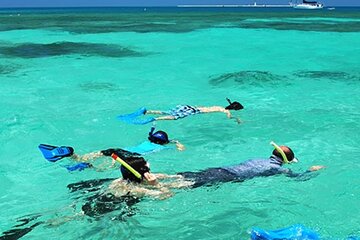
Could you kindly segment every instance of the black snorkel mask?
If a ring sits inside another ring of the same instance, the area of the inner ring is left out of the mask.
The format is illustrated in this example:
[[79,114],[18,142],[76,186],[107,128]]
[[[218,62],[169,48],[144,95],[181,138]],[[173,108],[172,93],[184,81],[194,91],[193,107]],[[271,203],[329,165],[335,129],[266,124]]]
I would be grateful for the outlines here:
[[236,101],[232,102],[230,102],[232,101],[228,98],[225,99],[227,100],[229,104],[226,108],[225,106],[225,109],[230,110],[240,110],[244,108],[243,105]]

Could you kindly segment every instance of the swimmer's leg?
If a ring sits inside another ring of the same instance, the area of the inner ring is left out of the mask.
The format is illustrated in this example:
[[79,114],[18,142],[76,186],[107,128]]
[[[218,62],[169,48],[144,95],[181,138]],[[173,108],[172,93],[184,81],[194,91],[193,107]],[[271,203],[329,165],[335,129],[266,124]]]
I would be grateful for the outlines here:
[[164,116],[155,118],[156,121],[161,120],[177,120],[177,117],[169,115],[168,116]]
[[160,115],[164,115],[168,114],[168,112],[157,110],[148,110],[143,114],[151,114]]
[[100,151],[96,152],[93,152],[82,155],[74,154],[71,156],[72,159],[79,162],[85,162],[99,158],[104,156],[102,152]]
[[186,172],[178,173],[178,174],[183,176],[186,180],[195,181],[191,188],[195,188],[203,186],[211,186],[220,183],[222,183],[234,181],[238,178],[236,175],[224,169],[220,168],[210,168],[205,170],[197,172]]

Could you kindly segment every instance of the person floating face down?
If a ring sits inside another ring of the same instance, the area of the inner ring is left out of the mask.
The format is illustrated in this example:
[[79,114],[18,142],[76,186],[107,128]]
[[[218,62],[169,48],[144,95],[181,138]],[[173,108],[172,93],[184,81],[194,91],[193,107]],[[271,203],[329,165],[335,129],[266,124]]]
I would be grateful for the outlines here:
[[184,172],[179,174],[190,180],[194,181],[193,187],[197,187],[205,185],[210,185],[222,182],[230,182],[232,181],[239,182],[258,177],[266,177],[280,174],[284,174],[289,177],[297,178],[300,180],[307,180],[313,176],[310,173],[324,168],[324,166],[314,166],[302,173],[296,173],[287,168],[282,167],[285,164],[289,164],[299,162],[291,148],[287,146],[278,146],[273,142],[271,142],[275,149],[273,150],[272,155],[268,158],[251,159],[236,165],[216,168],[211,168],[197,172]]
[[[187,116],[194,115],[202,113],[209,113],[220,112],[225,113],[228,118],[230,119],[234,118],[238,124],[241,122],[240,119],[232,116],[230,111],[232,110],[237,111],[243,109],[243,105],[236,101],[231,102],[229,98],[226,98],[229,104],[225,107],[220,106],[202,107],[193,106],[187,105],[178,105],[174,108],[167,111],[155,110],[147,110],[146,108],[142,108],[133,113],[123,115],[119,115],[117,118],[122,121],[129,123],[136,124],[146,124],[150,122],[162,120],[176,120],[187,117]],[[143,115],[161,115],[157,117],[139,118]]]
[[[82,170],[89,167],[94,167],[91,161],[104,156],[109,156],[113,153],[116,152],[120,157],[137,156],[153,153],[169,149],[174,149],[168,144],[175,144],[177,150],[181,151],[185,150],[185,146],[177,140],[170,140],[167,133],[161,130],[155,132],[155,127],[152,127],[149,133],[148,137],[148,141],[145,141],[138,145],[133,147],[122,148],[112,148],[104,150],[88,153],[83,155],[79,155],[74,152],[74,148],[69,146],[64,146],[58,147],[45,144],[40,144],[39,148],[43,155],[48,161],[55,162],[65,157],[69,157],[73,160],[80,163],[71,166],[67,166],[68,171]],[[107,167],[98,166],[96,170],[102,170],[107,169]]]
[[[148,194],[147,190],[142,190],[144,195],[148,195],[165,194],[165,197],[171,196],[170,188],[176,188],[189,187],[194,188],[202,186],[210,186],[218,183],[227,182],[239,182],[258,177],[266,177],[280,174],[284,174],[289,177],[297,178],[300,180],[307,180],[313,176],[310,173],[324,168],[324,166],[314,166],[305,172],[301,173],[295,173],[288,169],[283,167],[284,164],[288,164],[298,162],[291,148],[284,146],[278,146],[274,143],[271,144],[275,147],[270,158],[260,159],[252,159],[236,165],[214,168],[210,168],[196,172],[182,172],[175,175],[157,174],[150,173],[150,170],[145,159],[138,159],[135,164],[132,159],[128,159],[130,165],[141,172],[141,178],[137,178],[129,171],[122,166],[121,169],[123,180],[115,180],[111,186],[113,188],[121,189],[124,182],[138,184],[137,186],[144,185],[142,186],[151,185],[154,190],[154,186],[162,190]],[[161,185],[161,181],[157,181],[160,179],[165,179],[170,178],[174,180],[166,185]],[[136,191],[140,191],[140,187]]]

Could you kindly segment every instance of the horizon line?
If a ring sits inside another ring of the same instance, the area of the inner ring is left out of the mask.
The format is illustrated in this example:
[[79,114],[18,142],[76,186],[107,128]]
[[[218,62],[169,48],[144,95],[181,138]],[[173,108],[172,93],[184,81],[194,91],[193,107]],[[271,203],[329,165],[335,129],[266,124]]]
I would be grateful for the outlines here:
[[[0,9],[22,9],[22,8],[26,9],[30,8],[32,9],[51,8],[112,8],[131,7],[135,8],[150,7],[165,7],[163,8],[170,7],[177,7],[180,5],[166,5],[168,6],[162,5],[151,5],[153,6],[146,5],[142,5],[136,6],[132,5],[120,6],[108,6],[104,5],[106,6],[31,6],[24,6],[20,7],[16,6],[10,7],[1,7],[0,5]],[[360,5],[327,5],[324,7],[334,7],[332,6],[341,7],[360,7]],[[222,6],[234,6],[234,4],[213,4],[215,7],[215,5]],[[195,7],[196,6],[203,6],[205,7],[209,5],[207,4],[194,4]],[[275,5],[279,5],[277,4],[265,4],[264,5],[268,6]],[[288,5],[286,4],[280,4],[283,5]],[[189,6],[193,5],[193,4],[189,5]]]

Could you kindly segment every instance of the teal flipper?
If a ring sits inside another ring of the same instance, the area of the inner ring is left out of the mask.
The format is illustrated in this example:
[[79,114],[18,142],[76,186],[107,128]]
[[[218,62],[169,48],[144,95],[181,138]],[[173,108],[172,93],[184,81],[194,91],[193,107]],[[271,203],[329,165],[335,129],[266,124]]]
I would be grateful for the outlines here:
[[62,146],[61,147],[53,146],[45,144],[41,144],[37,147],[39,147],[39,149],[42,153],[45,159],[52,162],[55,162],[65,157],[68,157],[72,155],[74,151],[74,150],[72,147]]
[[152,117],[144,118],[138,118],[146,113],[146,109],[147,108],[143,107],[134,112],[129,114],[121,115],[117,116],[117,119],[127,123],[130,124],[143,125],[156,120]]
[[312,240],[319,240],[320,238],[318,234],[312,230],[307,228],[301,224],[297,224],[292,226],[285,228],[272,231],[268,231],[258,228],[253,228],[251,232],[251,240],[280,240],[278,239],[287,240],[297,240],[301,239]]

